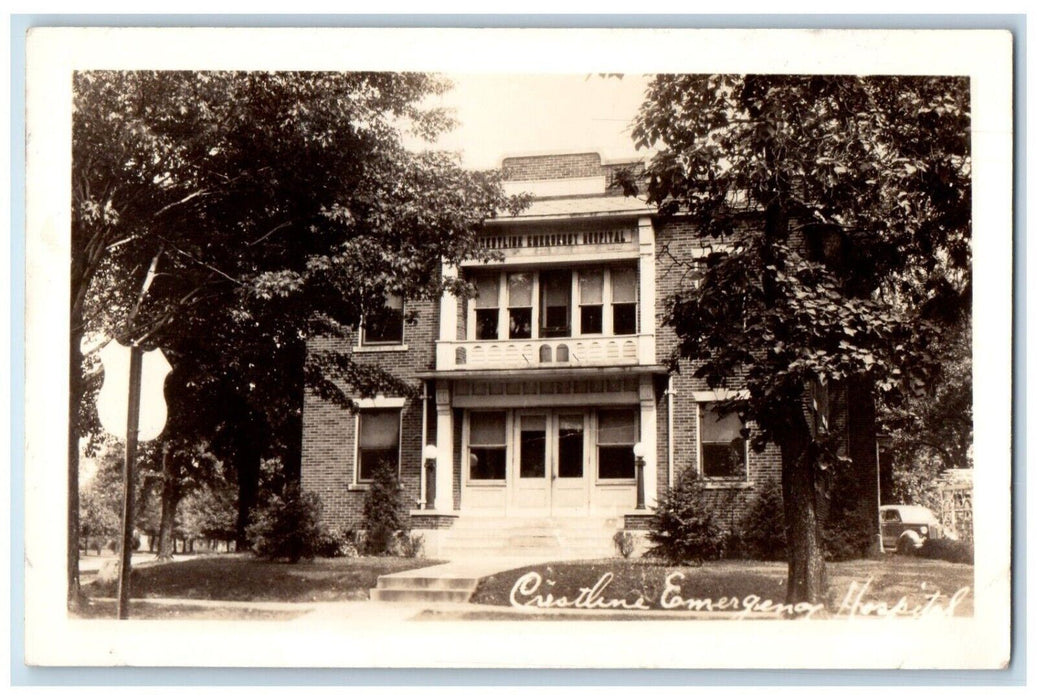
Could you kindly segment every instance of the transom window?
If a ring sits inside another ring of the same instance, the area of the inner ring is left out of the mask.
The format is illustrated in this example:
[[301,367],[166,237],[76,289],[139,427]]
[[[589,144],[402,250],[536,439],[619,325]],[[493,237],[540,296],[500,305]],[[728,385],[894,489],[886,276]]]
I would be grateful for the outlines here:
[[477,273],[472,279],[477,294],[469,309],[469,338],[479,340],[548,338],[602,335],[635,335],[638,331],[638,276],[636,266],[628,264],[599,268],[588,267],[514,271],[490,271]]
[[357,474],[357,482],[371,482],[379,463],[384,463],[398,471],[400,444],[400,425],[401,413],[400,409],[377,409],[373,410],[362,410],[359,415]]
[[746,479],[746,440],[742,433],[744,425],[736,413],[721,414],[713,403],[702,403],[700,407],[700,436],[702,467],[702,475],[707,478],[730,479]]

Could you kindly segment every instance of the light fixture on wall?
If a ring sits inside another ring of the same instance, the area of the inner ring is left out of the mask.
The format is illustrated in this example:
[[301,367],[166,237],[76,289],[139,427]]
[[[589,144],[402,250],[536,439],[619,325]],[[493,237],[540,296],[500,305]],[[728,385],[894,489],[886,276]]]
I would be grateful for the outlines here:
[[435,501],[435,466],[438,455],[437,445],[431,443],[424,446],[422,454],[423,458],[423,481],[425,484],[425,497],[422,509],[429,510],[433,509]]

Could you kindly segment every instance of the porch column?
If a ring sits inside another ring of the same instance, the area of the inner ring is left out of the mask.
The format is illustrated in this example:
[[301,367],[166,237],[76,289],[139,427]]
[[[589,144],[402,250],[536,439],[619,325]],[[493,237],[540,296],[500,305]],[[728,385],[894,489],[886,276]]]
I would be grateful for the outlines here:
[[638,362],[642,364],[652,364],[656,363],[655,333],[656,329],[655,250],[655,236],[651,217],[639,217],[638,226],[639,273],[640,338]]
[[436,462],[434,510],[438,512],[448,512],[454,510],[453,493],[453,476],[454,456],[453,433],[453,414],[450,402],[450,388],[437,386],[436,393],[436,405],[437,413],[436,434],[437,456]]
[[651,375],[643,375],[640,380],[639,392],[640,406],[640,434],[639,439],[645,450],[644,480],[645,498],[645,504],[648,509],[654,509],[657,503],[658,489],[658,463],[656,409],[655,395],[653,379]]
[[[438,341],[436,347],[436,369],[441,370],[453,369],[457,363],[453,348],[450,343],[457,340],[457,297],[445,291],[440,300],[440,317]],[[457,279],[458,271],[455,266],[443,265],[443,277]]]

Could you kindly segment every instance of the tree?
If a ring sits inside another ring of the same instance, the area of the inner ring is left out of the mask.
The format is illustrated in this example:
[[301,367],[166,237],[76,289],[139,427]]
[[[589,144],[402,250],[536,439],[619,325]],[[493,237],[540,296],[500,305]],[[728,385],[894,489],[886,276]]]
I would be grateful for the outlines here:
[[[475,234],[482,220],[519,201],[505,198],[498,174],[465,172],[449,154],[409,152],[400,143],[404,128],[431,137],[451,124],[443,112],[419,106],[424,97],[447,90],[448,83],[432,75],[399,73],[77,72],[74,79],[69,438],[69,541],[76,542],[79,441],[88,429],[82,340],[112,338],[165,349],[179,378],[171,378],[171,391],[197,414],[179,435],[210,438],[213,451],[236,473],[239,486],[239,537],[243,539],[263,457],[278,456],[288,472],[298,471],[303,389],[307,383],[322,395],[347,405],[349,393],[405,388],[390,374],[352,363],[348,356],[328,350],[306,355],[307,338],[341,335],[384,306],[387,293],[429,300],[455,282],[441,278],[441,261],[457,263],[475,251]],[[69,545],[69,601],[78,589],[76,549]]]
[[632,132],[638,146],[657,149],[642,180],[625,177],[627,190],[642,188],[664,217],[687,216],[713,251],[705,258],[700,285],[681,290],[670,299],[667,319],[679,336],[673,360],[689,362],[714,388],[741,381],[749,397],[726,403],[726,409],[757,425],[751,440],[758,450],[769,440],[780,448],[785,522],[789,549],[788,602],[822,602],[826,583],[821,526],[841,440],[831,421],[835,392],[896,407],[937,382],[941,370],[940,339],[967,314],[971,295],[971,218],[968,80],[961,78],[814,76],[658,75],[650,84]]

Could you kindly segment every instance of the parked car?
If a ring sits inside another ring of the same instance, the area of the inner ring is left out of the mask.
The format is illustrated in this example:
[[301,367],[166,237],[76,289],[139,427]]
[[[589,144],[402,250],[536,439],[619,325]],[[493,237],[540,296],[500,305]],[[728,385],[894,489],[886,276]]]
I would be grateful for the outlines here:
[[884,549],[905,553],[921,548],[927,538],[941,538],[941,527],[935,515],[928,508],[914,505],[885,505],[880,507],[882,543]]

